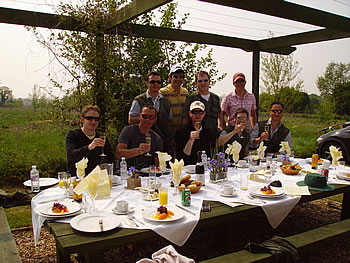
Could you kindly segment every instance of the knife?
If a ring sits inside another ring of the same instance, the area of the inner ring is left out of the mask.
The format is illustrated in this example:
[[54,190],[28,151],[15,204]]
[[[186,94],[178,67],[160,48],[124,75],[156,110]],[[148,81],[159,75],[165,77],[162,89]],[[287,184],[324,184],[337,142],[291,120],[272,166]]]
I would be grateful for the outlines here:
[[177,207],[193,215],[197,215],[195,213],[190,210],[187,209],[177,204],[176,205]]

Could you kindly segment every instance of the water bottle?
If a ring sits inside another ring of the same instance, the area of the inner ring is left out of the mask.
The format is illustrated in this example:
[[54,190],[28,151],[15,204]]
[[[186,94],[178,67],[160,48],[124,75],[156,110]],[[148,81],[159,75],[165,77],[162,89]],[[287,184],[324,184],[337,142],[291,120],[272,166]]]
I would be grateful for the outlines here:
[[31,183],[31,191],[34,192],[38,192],[40,191],[39,174],[38,170],[36,169],[36,165],[32,165],[32,169],[30,173]]
[[207,160],[207,156],[205,151],[202,151],[201,158],[201,160],[204,166],[204,170],[207,171],[208,169]]
[[127,179],[128,175],[127,168],[127,163],[125,159],[125,157],[121,157],[120,167],[120,171],[121,179]]

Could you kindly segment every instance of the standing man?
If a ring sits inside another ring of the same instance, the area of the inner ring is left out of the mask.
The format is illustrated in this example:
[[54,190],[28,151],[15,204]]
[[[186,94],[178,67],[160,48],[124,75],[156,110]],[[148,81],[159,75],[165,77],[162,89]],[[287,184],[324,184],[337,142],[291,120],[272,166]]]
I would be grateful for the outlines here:
[[253,94],[248,92],[245,88],[246,83],[246,79],[244,74],[240,72],[234,74],[233,79],[233,83],[235,90],[224,97],[221,104],[220,124],[222,129],[227,125],[225,120],[228,116],[228,125],[234,125],[234,114],[238,108],[243,108],[247,110],[249,114],[249,121],[246,128],[249,132],[256,123],[256,100]]
[[[163,143],[161,137],[155,132],[151,129],[153,125],[157,119],[157,113],[156,108],[150,105],[146,105],[141,108],[141,112],[139,115],[139,124],[130,125],[124,128],[121,132],[118,139],[118,143],[116,151],[116,155],[117,159],[121,159],[121,157],[125,157],[128,163],[128,166],[133,166],[139,170],[153,164],[159,165],[158,157],[156,157],[156,151],[162,151],[163,147]],[[151,144],[147,144],[145,138],[147,133],[151,135]],[[150,156],[147,156],[146,153],[150,153]]]
[[182,121],[183,125],[187,124],[190,119],[188,115],[190,108],[191,103],[195,101],[201,101],[205,106],[206,111],[205,116],[202,123],[203,126],[211,130],[215,135],[218,129],[218,120],[221,110],[220,103],[220,99],[215,93],[209,92],[210,84],[210,78],[208,72],[201,70],[196,74],[195,79],[195,84],[198,90],[192,94],[190,94],[186,100],[184,107],[183,114],[183,119]]
[[216,134],[211,133],[211,130],[201,125],[202,121],[206,115],[205,108],[204,104],[199,101],[193,101],[190,106],[190,111],[188,112],[190,120],[185,126],[183,126],[176,131],[175,139],[176,145],[176,153],[177,159],[183,159],[186,166],[187,165],[192,164],[196,164],[197,160],[197,152],[205,150],[206,153],[209,157],[216,146]]
[[159,90],[170,102],[171,106],[172,117],[173,117],[170,121],[170,136],[172,140],[174,136],[177,129],[181,126],[183,109],[188,93],[187,89],[182,87],[184,79],[184,71],[182,67],[178,65],[174,65],[171,69],[169,74],[169,78],[170,84],[166,87]]
[[68,163],[68,171],[72,176],[76,176],[76,169],[75,164],[85,157],[88,161],[87,167],[85,170],[85,175],[88,175],[95,167],[101,163],[103,157],[99,156],[102,154],[102,148],[106,155],[107,163],[114,163],[114,154],[111,146],[107,137],[106,140],[100,138],[100,134],[96,130],[98,126],[100,118],[100,110],[98,106],[89,105],[84,108],[81,113],[80,120],[82,124],[82,128],[68,131],[65,140],[66,151]]
[[157,111],[157,120],[152,127],[152,131],[153,130],[160,135],[163,141],[163,150],[161,151],[169,152],[170,150],[169,140],[170,136],[169,122],[172,118],[171,105],[168,99],[163,96],[159,91],[160,91],[162,81],[159,72],[149,72],[146,77],[146,85],[148,88],[146,92],[138,96],[133,100],[129,113],[129,118],[128,120],[130,125],[140,123],[139,116],[142,106],[151,105],[155,107]]
[[217,146],[221,146],[229,144],[231,144],[235,141],[236,141],[241,144],[242,148],[239,154],[239,159],[243,159],[244,157],[248,155],[248,148],[250,140],[250,136],[249,132],[245,129],[247,125],[249,120],[248,118],[249,114],[248,113],[245,109],[241,108],[236,111],[234,115],[235,121],[235,125],[233,126],[230,125],[226,127],[221,131],[217,140]]
[[[264,141],[264,146],[267,146],[265,153],[278,153],[281,147],[280,145],[281,141],[288,141],[289,147],[292,148],[292,141],[291,134],[290,130],[281,123],[281,120],[283,116],[284,106],[281,102],[275,101],[270,104],[270,119],[263,121],[257,123],[254,127],[251,133],[251,139],[250,141],[253,148],[257,147],[261,141]],[[265,131],[265,126],[268,126],[269,133]]]

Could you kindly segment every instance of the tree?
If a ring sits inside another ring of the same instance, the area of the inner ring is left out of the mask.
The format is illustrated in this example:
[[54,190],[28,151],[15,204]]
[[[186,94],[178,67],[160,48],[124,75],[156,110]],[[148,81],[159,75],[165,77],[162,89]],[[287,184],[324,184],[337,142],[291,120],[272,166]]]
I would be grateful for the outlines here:
[[3,107],[6,101],[11,99],[13,98],[12,91],[13,90],[11,90],[6,86],[0,86],[0,107]]
[[316,82],[322,98],[326,101],[332,102],[337,107],[334,107],[334,113],[341,114],[350,114],[350,80],[350,63],[338,63],[332,62],[329,63],[323,76],[318,77]]

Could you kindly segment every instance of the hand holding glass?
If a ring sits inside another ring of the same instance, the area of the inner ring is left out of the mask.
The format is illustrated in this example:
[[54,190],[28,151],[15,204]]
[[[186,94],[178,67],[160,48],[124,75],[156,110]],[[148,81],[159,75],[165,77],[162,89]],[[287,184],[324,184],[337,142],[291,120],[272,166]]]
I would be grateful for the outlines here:
[[[151,140],[151,134],[146,134],[145,137],[145,143],[150,145],[151,147],[151,142],[152,138]],[[144,155],[146,156],[150,156],[152,155],[148,152]]]
[[[106,134],[104,132],[100,132],[100,138],[104,140],[104,144],[106,140]],[[106,155],[104,153],[104,146],[102,146],[102,154],[101,152],[100,157],[105,157]]]

